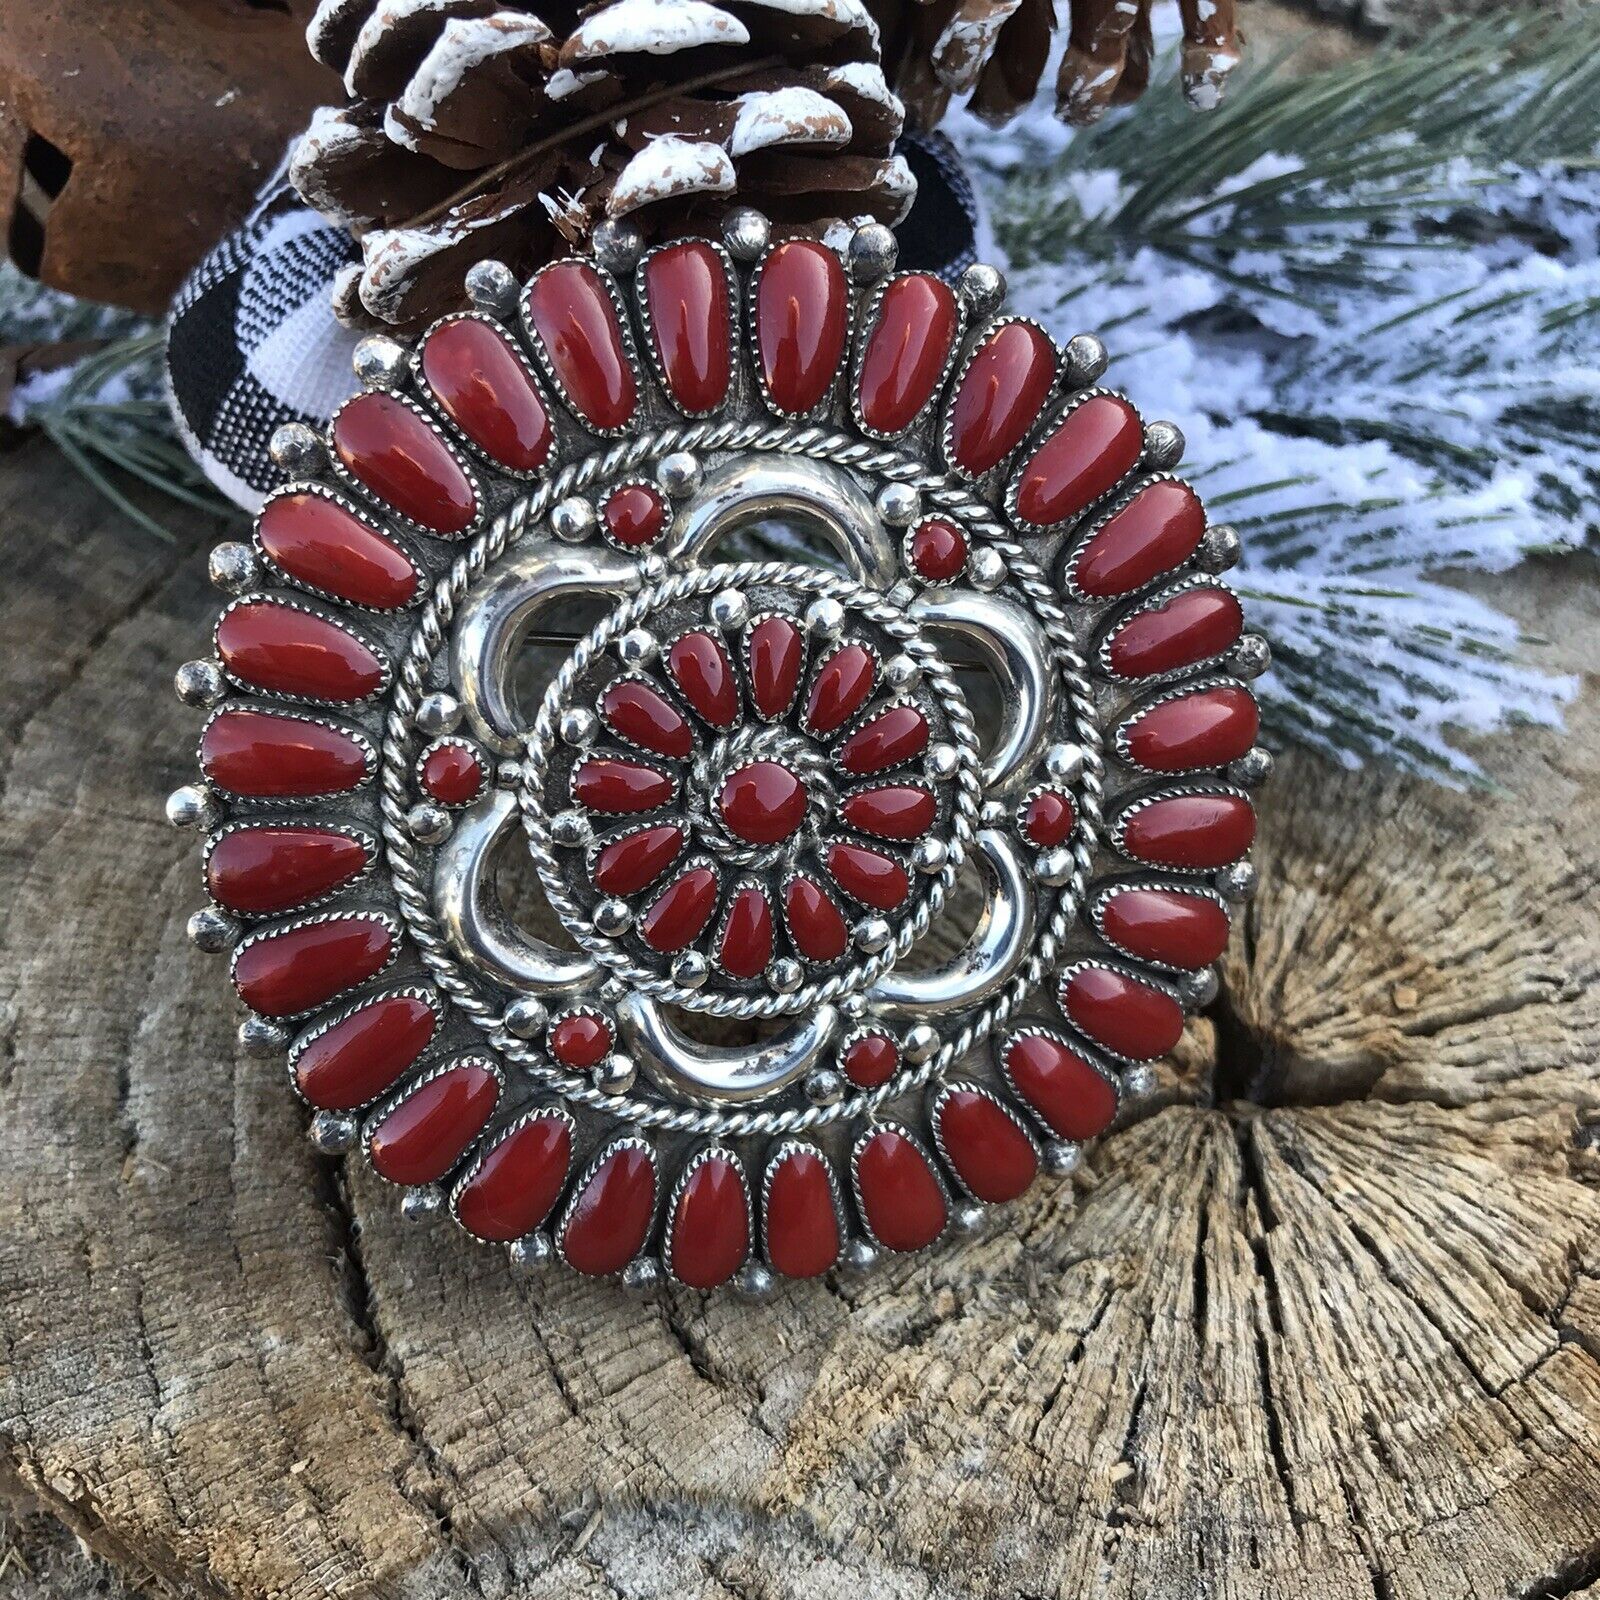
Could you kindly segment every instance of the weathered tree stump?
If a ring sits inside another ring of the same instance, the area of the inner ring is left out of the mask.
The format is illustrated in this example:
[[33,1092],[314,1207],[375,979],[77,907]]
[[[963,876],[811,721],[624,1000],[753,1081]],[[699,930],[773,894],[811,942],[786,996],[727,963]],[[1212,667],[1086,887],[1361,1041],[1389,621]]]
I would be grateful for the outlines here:
[[[1584,1129],[1600,1110],[1600,694],[1579,700],[1566,735],[1523,731],[1483,746],[1503,793],[1463,795],[1290,757],[1274,785],[1259,859],[1265,883],[1230,962],[1229,999],[1143,1120],[1106,1140],[1077,1184],[1029,1196],[981,1239],[897,1264],[861,1285],[794,1287],[762,1309],[686,1292],[648,1303],[562,1272],[522,1279],[459,1234],[408,1228],[379,1183],[314,1156],[278,1066],[236,1059],[227,989],[182,932],[199,892],[194,844],[161,823],[161,797],[186,776],[195,723],[165,688],[207,625],[203,527],[174,547],[131,533],[39,445],[0,463],[5,693],[0,702],[0,1443],[0,1478],[45,1505],[132,1580],[215,1596],[1096,1596],[1447,1600],[1571,1595],[1600,1581],[1600,1167]],[[1580,559],[1498,586],[1574,670],[1600,666],[1600,582]]]

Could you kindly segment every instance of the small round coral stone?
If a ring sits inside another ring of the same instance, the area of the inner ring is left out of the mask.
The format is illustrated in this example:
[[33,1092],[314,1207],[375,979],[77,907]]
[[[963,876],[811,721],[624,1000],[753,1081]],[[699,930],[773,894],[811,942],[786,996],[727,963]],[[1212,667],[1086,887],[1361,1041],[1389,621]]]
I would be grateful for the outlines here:
[[965,567],[968,554],[967,540],[959,528],[945,519],[931,519],[922,523],[912,532],[907,542],[907,557],[914,571],[928,583],[947,583],[959,576]]
[[576,1012],[560,1018],[550,1029],[547,1041],[551,1056],[561,1065],[577,1070],[584,1070],[597,1065],[609,1055],[614,1045],[613,1031],[604,1018],[589,1012]]
[[755,761],[738,768],[725,781],[719,797],[719,811],[731,832],[751,844],[774,844],[790,837],[804,821],[807,805],[807,793],[804,783],[786,767],[771,761]]
[[451,806],[464,805],[474,800],[482,789],[484,777],[481,761],[471,748],[458,742],[444,742],[431,749],[422,760],[420,779],[423,789],[440,804]]
[[1056,790],[1045,790],[1032,798],[1024,808],[1023,829],[1029,841],[1043,848],[1051,848],[1062,844],[1071,836],[1076,823],[1075,808],[1071,798]]
[[659,538],[666,525],[666,505],[659,492],[645,484],[627,484],[614,489],[604,501],[601,512],[607,533],[614,542],[629,548],[647,546]]
[[888,1081],[898,1069],[900,1059],[897,1044],[887,1034],[868,1033],[852,1041],[843,1053],[840,1064],[844,1076],[861,1088],[875,1088]]

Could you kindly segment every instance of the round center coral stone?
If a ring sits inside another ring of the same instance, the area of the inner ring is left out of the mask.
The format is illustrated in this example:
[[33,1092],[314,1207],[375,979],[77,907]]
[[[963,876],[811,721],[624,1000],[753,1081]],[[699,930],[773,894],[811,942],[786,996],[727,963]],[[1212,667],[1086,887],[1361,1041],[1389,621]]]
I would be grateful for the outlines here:
[[807,795],[803,782],[787,768],[775,762],[757,761],[738,768],[725,780],[719,799],[720,812],[728,828],[741,839],[751,844],[775,844],[791,836],[800,826],[806,813]]

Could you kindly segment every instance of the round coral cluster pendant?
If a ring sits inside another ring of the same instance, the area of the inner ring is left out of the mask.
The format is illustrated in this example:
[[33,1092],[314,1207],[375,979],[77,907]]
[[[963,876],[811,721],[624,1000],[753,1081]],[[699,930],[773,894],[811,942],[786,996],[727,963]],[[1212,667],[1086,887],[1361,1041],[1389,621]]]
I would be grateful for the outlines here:
[[229,593],[210,656],[179,671],[179,695],[206,710],[198,782],[173,795],[168,814],[207,835],[196,944],[228,955],[251,1052],[284,1055],[321,1149],[361,1149],[418,1218],[440,1209],[526,1266],[556,1256],[582,1274],[750,1292],[923,1248],[1075,1164],[1212,996],[1234,909],[1252,891],[1253,787],[1268,771],[1248,682],[1268,660],[1220,575],[1238,548],[1176,476],[1182,436],[1098,384],[1106,356],[1088,335],[1060,347],[1034,322],[1003,314],[1000,274],[975,266],[955,285],[895,270],[893,236],[871,224],[832,244],[770,239],[763,219],[734,212],[721,238],[644,249],[627,226],[602,227],[593,257],[557,261],[523,285],[492,261],[468,273],[472,308],[403,343],[372,337],[356,354],[363,386],[320,436],[291,426],[273,444],[290,481],[260,511],[253,541],[214,551],[212,575]]

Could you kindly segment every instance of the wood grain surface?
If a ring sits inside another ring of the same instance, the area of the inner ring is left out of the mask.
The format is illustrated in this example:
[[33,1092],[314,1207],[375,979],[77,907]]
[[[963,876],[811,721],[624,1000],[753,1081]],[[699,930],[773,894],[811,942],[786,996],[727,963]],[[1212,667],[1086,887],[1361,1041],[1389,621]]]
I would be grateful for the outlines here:
[[[235,1597],[1141,1596],[1172,1600],[1483,1600],[1600,1594],[1600,956],[1600,696],[1586,688],[1565,735],[1518,731],[1480,746],[1500,788],[1469,796],[1289,757],[1274,784],[1258,861],[1265,884],[1228,961],[1228,990],[1140,1120],[1108,1137],[1073,1184],[1034,1192],[977,1239],[900,1262],[859,1284],[794,1287],[763,1308],[682,1291],[648,1302],[562,1272],[524,1278],[444,1226],[407,1227],[382,1184],[313,1154],[279,1064],[236,1059],[225,977],[183,934],[200,894],[195,846],[159,819],[164,793],[188,777],[197,720],[167,692],[172,668],[199,649],[215,599],[203,582],[208,526],[167,547],[134,532],[35,444],[0,460],[0,1203],[0,1487],[79,1533],[132,1590]],[[1496,582],[1566,671],[1600,669],[1600,580],[1586,557]]]

